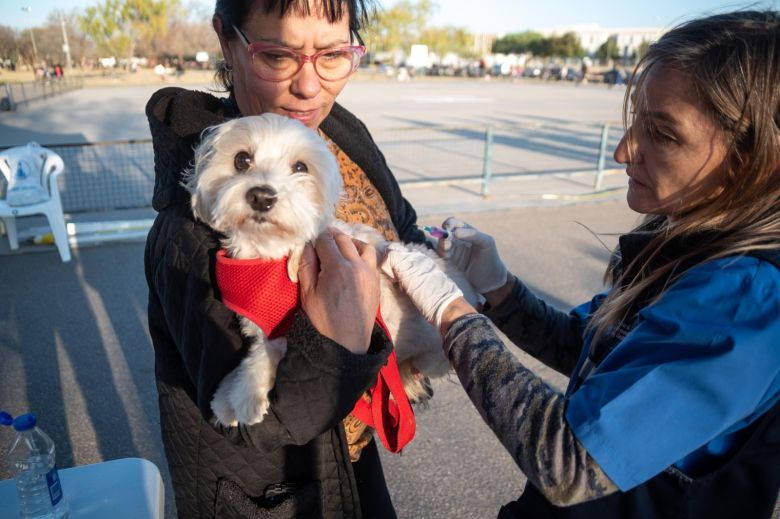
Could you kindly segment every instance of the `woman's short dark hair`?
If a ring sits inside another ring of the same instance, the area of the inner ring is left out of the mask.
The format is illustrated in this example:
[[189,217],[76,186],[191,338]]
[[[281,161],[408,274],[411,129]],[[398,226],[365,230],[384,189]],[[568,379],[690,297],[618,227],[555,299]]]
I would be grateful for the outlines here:
[[[357,41],[363,43],[358,32],[368,22],[373,12],[374,0],[216,0],[215,15],[219,17],[221,21],[222,36],[228,39],[236,38],[236,33],[233,27],[241,27],[249,16],[251,9],[263,9],[266,14],[275,12],[282,17],[290,13],[302,15],[309,15],[318,10],[329,22],[334,23],[342,19],[344,15],[348,16],[351,36]],[[216,82],[227,91],[231,91],[233,86],[231,72],[224,61],[219,64],[216,76]]]

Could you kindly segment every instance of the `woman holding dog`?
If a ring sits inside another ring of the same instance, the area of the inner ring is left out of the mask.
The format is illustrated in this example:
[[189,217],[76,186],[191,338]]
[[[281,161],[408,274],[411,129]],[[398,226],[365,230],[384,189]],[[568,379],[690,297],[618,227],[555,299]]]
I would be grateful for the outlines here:
[[287,335],[287,353],[278,366],[269,412],[258,425],[227,427],[216,422],[210,404],[220,383],[247,356],[248,340],[242,337],[236,315],[222,304],[213,287],[214,256],[220,246],[218,233],[193,218],[189,195],[181,185],[183,172],[190,167],[203,130],[231,118],[272,112],[298,120],[324,137],[338,158],[347,194],[336,214],[343,220],[370,224],[392,240],[423,241],[423,234],[417,229],[415,212],[401,195],[397,183],[363,123],[335,102],[365,52],[358,31],[373,3],[369,0],[217,0],[213,23],[225,60],[218,76],[229,95],[225,98],[169,87],[154,94],[146,108],[154,143],[156,180],[153,203],[159,214],[148,237],[145,262],[149,290],[149,326],[155,351],[162,435],[170,468],[179,516],[188,519],[200,517],[395,517],[372,433],[349,414],[358,399],[371,386],[393,347],[374,322],[378,300],[378,276],[374,249],[357,245],[343,235],[324,235],[303,256],[300,277],[303,309]]
[[[444,334],[445,350],[471,400],[530,481],[520,499],[501,508],[499,517],[557,518],[660,517],[771,517],[780,483],[780,13],[744,11],[712,16],[680,25],[651,45],[627,91],[624,113],[627,130],[614,155],[629,175],[628,205],[648,218],[621,240],[607,274],[612,288],[566,314],[550,307],[506,270],[492,238],[453,218],[444,223],[452,236],[440,243],[463,268],[473,285],[485,295],[489,305],[481,316],[461,298],[458,289],[423,255],[392,249],[385,261],[420,309]],[[502,344],[489,324],[492,320],[516,345],[571,378],[566,394],[559,394],[526,368]]]

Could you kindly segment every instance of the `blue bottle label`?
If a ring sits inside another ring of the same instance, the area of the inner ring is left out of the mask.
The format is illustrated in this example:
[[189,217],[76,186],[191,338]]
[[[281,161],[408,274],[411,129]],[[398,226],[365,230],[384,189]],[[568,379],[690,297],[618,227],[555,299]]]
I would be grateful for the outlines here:
[[52,506],[56,506],[61,500],[63,496],[61,485],[56,466],[46,475],[47,483],[51,502]]

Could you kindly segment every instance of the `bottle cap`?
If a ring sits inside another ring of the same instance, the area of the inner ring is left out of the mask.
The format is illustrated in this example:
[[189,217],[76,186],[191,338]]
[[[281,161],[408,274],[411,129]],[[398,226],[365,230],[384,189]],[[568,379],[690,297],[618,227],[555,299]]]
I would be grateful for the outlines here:
[[28,413],[19,416],[15,418],[13,422],[13,426],[16,431],[25,431],[33,428],[36,424],[36,418],[34,414]]
[[8,426],[12,425],[13,421],[13,417],[8,413],[4,411],[0,411],[0,425]]

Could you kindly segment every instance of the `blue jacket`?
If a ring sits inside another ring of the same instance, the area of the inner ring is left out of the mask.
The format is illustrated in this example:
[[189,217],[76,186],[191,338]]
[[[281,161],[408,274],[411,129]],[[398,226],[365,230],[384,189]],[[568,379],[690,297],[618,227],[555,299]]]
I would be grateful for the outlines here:
[[[704,473],[743,444],[745,430],[780,400],[780,269],[765,260],[750,256],[725,258],[699,265],[691,269],[665,291],[658,301],[638,311],[632,328],[616,331],[621,341],[596,364],[592,358],[596,354],[588,336],[568,391],[567,420],[579,440],[620,489],[628,490],[673,465],[689,476]],[[573,311],[585,322],[604,300],[603,293]],[[671,424],[675,434],[667,434]]]
[[[593,346],[591,333],[586,338],[567,390],[566,420],[577,438],[622,492],[567,508],[554,507],[531,485],[513,508],[517,516],[582,518],[599,517],[770,517],[780,485],[780,250],[726,258],[695,265],[664,291],[657,300],[647,305],[664,281],[646,299],[638,301],[628,319]],[[622,269],[647,242],[648,238],[628,235],[621,239]],[[603,303],[606,294],[600,294],[571,312],[584,330],[590,316]]]

